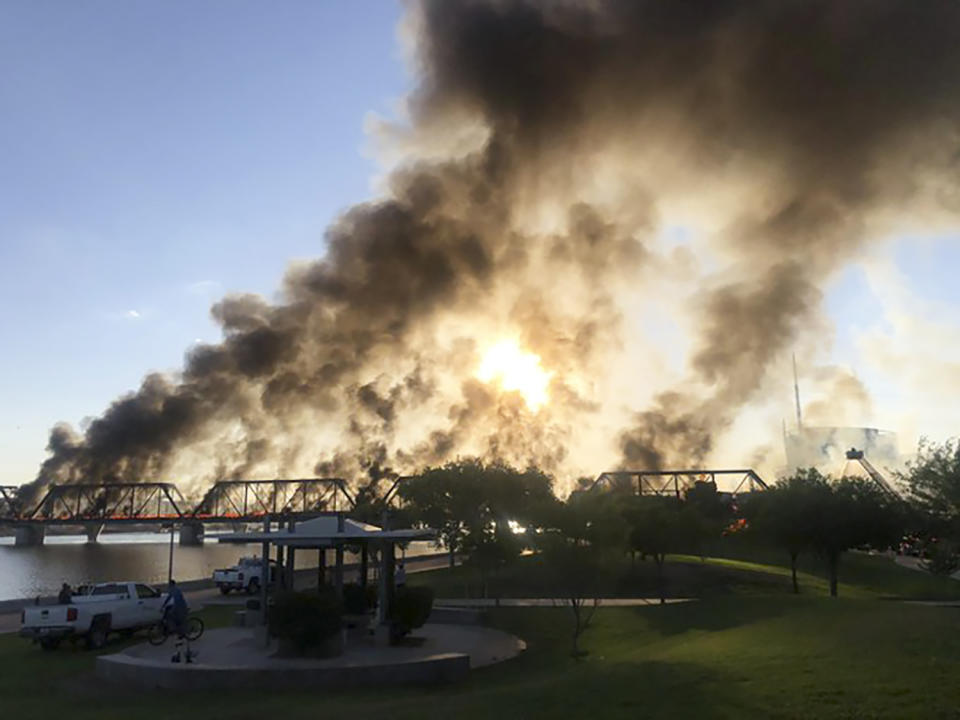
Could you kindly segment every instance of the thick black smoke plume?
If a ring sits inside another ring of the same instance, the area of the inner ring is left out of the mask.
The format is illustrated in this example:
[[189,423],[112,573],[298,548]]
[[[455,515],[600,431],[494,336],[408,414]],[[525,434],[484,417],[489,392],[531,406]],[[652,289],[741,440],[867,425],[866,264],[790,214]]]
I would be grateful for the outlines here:
[[[387,198],[349,209],[327,232],[324,259],[290,270],[277,305],[253,296],[227,297],[213,309],[225,340],[190,351],[181,378],[147,377],[139,391],[117,401],[81,435],[55,427],[39,482],[281,474],[306,467],[327,473],[381,473],[472,452],[563,470],[578,431],[604,408],[590,390],[611,363],[630,362],[617,354],[632,332],[623,301],[659,272],[667,258],[657,250],[657,223],[675,214],[699,220],[714,262],[691,301],[695,319],[688,381],[662,390],[603,446],[590,449],[597,461],[649,466],[704,461],[743,406],[763,395],[767,371],[817,318],[822,282],[870,239],[889,231],[909,212],[928,223],[956,212],[960,135],[960,5],[952,0],[793,1],[655,0],[556,2],[433,0],[411,6],[409,21],[419,85],[409,101],[411,127],[400,129],[409,159],[391,174]],[[505,330],[514,334],[553,371],[549,404],[538,412],[471,375],[485,339]]]

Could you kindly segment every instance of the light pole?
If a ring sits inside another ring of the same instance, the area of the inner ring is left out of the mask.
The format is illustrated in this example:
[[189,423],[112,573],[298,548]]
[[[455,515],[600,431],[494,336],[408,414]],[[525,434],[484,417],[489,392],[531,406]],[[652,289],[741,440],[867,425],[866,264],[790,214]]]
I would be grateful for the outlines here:
[[168,565],[168,586],[172,578],[173,573],[174,551],[174,544],[175,526],[171,523],[169,526],[170,535]]

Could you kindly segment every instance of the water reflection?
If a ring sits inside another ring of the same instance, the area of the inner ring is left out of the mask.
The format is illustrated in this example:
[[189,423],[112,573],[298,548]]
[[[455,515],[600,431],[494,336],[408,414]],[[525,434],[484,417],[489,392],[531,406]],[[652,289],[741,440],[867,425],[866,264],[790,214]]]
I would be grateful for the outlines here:
[[[74,585],[86,582],[98,582],[122,580],[138,580],[154,583],[165,582],[168,574],[169,536],[151,533],[125,533],[102,536],[99,543],[88,544],[85,537],[48,537],[42,547],[13,547],[11,538],[0,538],[0,600],[54,594],[63,581]],[[222,545],[215,542],[207,542],[201,547],[174,547],[174,576],[183,579],[207,578],[216,568],[232,564],[240,555],[256,553],[258,549],[251,546]]]
[[[166,583],[168,569],[169,535],[158,533],[118,533],[101,535],[99,542],[88,545],[84,536],[47,536],[44,546],[14,547],[12,537],[0,537],[0,600],[55,595],[63,581],[75,585],[87,582],[136,580],[157,584]],[[214,569],[232,565],[241,555],[259,555],[260,545],[220,544],[209,537],[202,547],[174,545],[174,578],[186,580],[210,577]],[[297,568],[317,567],[317,551],[310,550],[296,553]],[[407,551],[410,555],[435,551],[426,543],[417,543]],[[354,558],[348,553],[345,561],[351,562]]]

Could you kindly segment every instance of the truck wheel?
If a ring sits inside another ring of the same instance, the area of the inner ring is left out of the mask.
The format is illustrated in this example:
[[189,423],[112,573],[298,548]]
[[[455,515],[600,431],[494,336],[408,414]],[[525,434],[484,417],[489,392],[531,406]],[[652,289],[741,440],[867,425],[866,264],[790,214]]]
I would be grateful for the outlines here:
[[219,586],[220,593],[223,595],[228,595],[230,591],[229,587],[224,585],[220,585],[222,586]]
[[102,648],[106,643],[108,636],[110,624],[110,616],[99,616],[94,618],[91,628],[87,635],[86,644],[88,650],[97,650]]
[[59,646],[61,641],[60,638],[43,638],[39,641],[41,648],[45,651],[52,651],[56,650]]
[[258,578],[254,578],[249,581],[247,588],[247,593],[250,595],[254,595],[258,593],[260,588],[260,584]]

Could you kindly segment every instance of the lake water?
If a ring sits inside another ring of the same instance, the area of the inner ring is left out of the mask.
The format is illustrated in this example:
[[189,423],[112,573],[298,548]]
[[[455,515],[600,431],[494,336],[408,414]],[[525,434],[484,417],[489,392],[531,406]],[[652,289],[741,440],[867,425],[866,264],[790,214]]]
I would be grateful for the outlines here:
[[[158,533],[104,533],[97,543],[87,544],[85,536],[47,536],[42,546],[14,547],[12,537],[0,537],[0,600],[55,595],[64,581],[74,586],[86,582],[126,581],[133,580],[156,584],[165,584],[168,575],[169,535]],[[240,556],[259,555],[260,545],[220,544],[209,534],[203,546],[174,546],[173,575],[179,580],[210,578],[215,569],[233,565]],[[307,550],[296,553],[297,568],[317,567],[317,550]],[[406,552],[410,555],[436,551],[427,543],[417,543]]]

